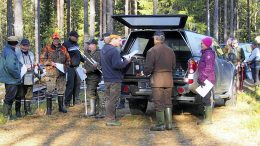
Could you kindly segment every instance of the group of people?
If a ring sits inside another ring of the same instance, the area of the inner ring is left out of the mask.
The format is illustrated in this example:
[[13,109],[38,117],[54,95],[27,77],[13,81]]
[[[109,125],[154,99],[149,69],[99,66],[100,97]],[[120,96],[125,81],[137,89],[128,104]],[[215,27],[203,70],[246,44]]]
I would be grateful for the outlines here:
[[241,81],[244,79],[242,79],[242,75],[244,72],[244,63],[249,64],[247,65],[251,68],[252,74],[252,75],[255,85],[257,85],[259,84],[259,80],[260,60],[260,52],[259,48],[260,42],[260,37],[258,36],[251,42],[252,44],[251,45],[252,51],[248,59],[245,58],[245,54],[243,50],[239,45],[239,43],[237,39],[233,38],[229,38],[226,42],[226,44],[223,50],[224,54],[223,53],[223,58],[231,62],[235,65],[236,69],[236,85],[237,89],[242,90],[242,87],[243,85]]
[[[79,36],[76,31],[70,31],[68,39],[62,44],[58,33],[52,34],[52,43],[44,47],[40,56],[40,65],[44,65],[46,71],[46,75],[42,80],[46,83],[47,89],[45,95],[47,103],[46,115],[52,115],[52,101],[56,96],[58,100],[59,112],[67,113],[66,108],[74,105],[79,99],[81,80],[78,74],[77,70],[81,62],[84,63],[85,72],[87,75],[86,81],[87,87],[87,94],[90,102],[90,110],[87,116],[94,116],[98,118],[106,117],[106,126],[119,126],[121,125],[116,116],[116,106],[121,94],[121,83],[123,78],[123,74],[122,70],[131,62],[131,58],[125,58],[121,56],[118,48],[122,43],[121,36],[114,33],[107,33],[103,34],[104,46],[99,50],[97,40],[92,39],[84,44],[84,53],[80,51],[80,48],[77,42]],[[24,103],[25,115],[32,114],[30,104],[32,97],[32,89],[35,77],[41,78],[35,70],[34,56],[30,49],[30,43],[28,39],[23,39],[20,43],[20,48],[16,47],[19,43],[17,37],[11,36],[7,39],[7,43],[2,52],[0,62],[0,82],[5,83],[5,91],[6,91],[3,108],[4,116],[9,119],[12,114],[12,105],[15,100],[16,117],[21,117],[21,99],[24,99]],[[171,101],[173,82],[172,73],[176,65],[176,59],[174,51],[165,44],[165,34],[161,31],[156,31],[153,38],[154,46],[147,52],[143,75],[151,77],[152,96],[156,112],[156,124],[149,129],[155,131],[172,130],[172,101]],[[212,38],[206,37],[201,40],[201,51],[202,55],[198,67],[199,76],[197,81],[199,85],[204,86],[206,79],[215,85],[215,53],[212,48]],[[245,60],[245,56],[236,39],[231,39],[227,41],[223,57],[231,61],[238,67]],[[203,98],[203,103],[205,110],[205,118],[197,124],[212,124],[212,115],[213,107],[212,100],[213,92],[213,87],[210,92]],[[253,42],[254,50],[252,54],[247,61],[254,60],[256,69],[259,65],[259,49],[255,52],[255,48],[259,47],[259,42]],[[97,88],[102,76],[105,84],[105,91],[104,98],[98,97]],[[21,69],[25,67],[27,72],[21,77]],[[64,70],[58,69],[61,64]]]

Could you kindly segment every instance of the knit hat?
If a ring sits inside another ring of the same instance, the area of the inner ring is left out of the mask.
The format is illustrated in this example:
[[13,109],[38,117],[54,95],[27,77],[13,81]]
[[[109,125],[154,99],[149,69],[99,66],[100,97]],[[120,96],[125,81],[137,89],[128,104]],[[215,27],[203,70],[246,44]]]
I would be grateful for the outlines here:
[[206,45],[204,46],[210,47],[212,44],[212,39],[210,37],[207,37],[203,38],[201,42],[204,44]]

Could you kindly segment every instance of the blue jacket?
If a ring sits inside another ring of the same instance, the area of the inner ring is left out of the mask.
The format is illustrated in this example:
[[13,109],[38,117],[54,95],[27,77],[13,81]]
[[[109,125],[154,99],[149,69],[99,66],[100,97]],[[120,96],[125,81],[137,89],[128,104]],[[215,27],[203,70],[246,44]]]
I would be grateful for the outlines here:
[[128,62],[127,60],[123,60],[120,55],[119,51],[113,46],[109,44],[105,44],[102,49],[101,52],[100,57],[101,55],[101,64],[103,76],[105,82],[122,82],[123,75],[122,70],[124,68],[127,66]]
[[0,82],[2,82],[6,84],[12,84],[16,85],[21,83],[21,79],[20,74],[22,65],[19,61],[16,55],[15,50],[16,49],[9,45],[6,45],[3,49],[1,56],[0,67]]

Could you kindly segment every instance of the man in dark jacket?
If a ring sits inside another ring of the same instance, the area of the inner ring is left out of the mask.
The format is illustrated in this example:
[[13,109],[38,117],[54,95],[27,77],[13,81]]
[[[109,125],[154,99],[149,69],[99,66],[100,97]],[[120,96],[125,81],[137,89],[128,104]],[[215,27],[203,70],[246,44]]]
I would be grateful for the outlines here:
[[77,43],[79,35],[78,34],[76,31],[71,31],[69,34],[69,39],[63,43],[63,45],[67,50],[70,56],[71,60],[71,64],[68,68],[68,72],[66,88],[65,95],[65,105],[68,106],[70,105],[70,102],[73,96],[73,106],[75,103],[77,98],[77,101],[81,100],[79,98],[80,86],[81,82],[80,78],[77,74],[76,72],[76,68],[79,66],[80,62],[84,62],[84,59],[79,50],[80,50],[78,43]]
[[115,34],[111,34],[110,36],[110,40],[109,44],[107,43],[104,45],[101,51],[101,65],[106,89],[105,93],[106,103],[105,105],[106,109],[106,115],[107,121],[106,125],[109,126],[120,126],[121,124],[120,122],[116,121],[116,111],[115,107],[118,99],[120,98],[121,92],[121,84],[123,76],[122,71],[123,67],[124,69],[129,62],[130,64],[130,60],[129,58],[125,59],[122,59],[119,52],[116,47],[120,46],[121,42],[121,38],[120,36]]
[[[154,35],[154,47],[151,48],[147,53],[146,62],[144,68],[144,74],[147,75],[151,75],[151,82],[153,102],[154,102],[156,113],[156,118],[157,122],[156,125],[150,128],[151,131],[161,131],[165,130],[165,126],[167,130],[171,130],[172,128],[172,103],[171,99],[173,83],[172,72],[176,65],[176,59],[174,51],[170,48],[164,43],[165,39],[165,34],[161,31],[157,31]],[[165,117],[166,119],[166,124],[165,121]]]
[[15,36],[10,36],[9,38],[8,36],[7,44],[3,49],[1,56],[0,69],[0,82],[5,83],[5,96],[3,108],[3,113],[5,117],[8,121],[9,120],[12,114],[12,105],[14,101],[17,94],[18,88],[18,86],[21,82],[21,76],[20,76],[22,64],[19,61],[16,55],[15,50],[18,43],[18,38]]
[[97,69],[97,65],[100,64],[100,51],[97,47],[98,42],[94,39],[93,39],[88,42],[87,41],[88,46],[85,50],[85,56],[89,58],[90,59],[92,58],[96,63],[93,64],[93,62],[87,61],[85,62],[84,67],[86,70],[87,77],[86,81],[87,87],[87,95],[89,99],[90,97],[90,111],[88,114],[88,116],[92,116],[99,112],[100,111],[96,111],[96,105],[99,105],[99,99],[97,91],[97,87],[101,79],[101,72]]
[[[202,55],[200,61],[199,60],[198,71],[199,72],[198,83],[202,86],[206,85],[205,84],[204,81],[207,79],[209,81],[214,85],[216,81],[215,80],[215,53],[212,49],[211,47],[212,43],[212,39],[210,37],[206,37],[202,39],[201,44],[201,51]],[[212,123],[212,119],[213,103],[213,99],[214,93],[213,88],[212,88],[205,97],[202,98],[203,106],[204,104],[204,108],[205,114],[204,112],[204,117],[203,121],[197,123],[200,124],[210,124]]]

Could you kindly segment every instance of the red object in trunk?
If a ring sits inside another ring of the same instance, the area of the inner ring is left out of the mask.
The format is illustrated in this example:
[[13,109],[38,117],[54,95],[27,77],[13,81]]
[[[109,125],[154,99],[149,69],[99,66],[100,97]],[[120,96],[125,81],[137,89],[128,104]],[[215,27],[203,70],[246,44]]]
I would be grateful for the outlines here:
[[[196,61],[194,59],[190,59],[188,62],[188,73],[191,74],[195,73],[197,69],[197,65],[198,65]],[[194,81],[194,79],[193,78],[189,78],[188,80],[188,84],[192,84]]]

